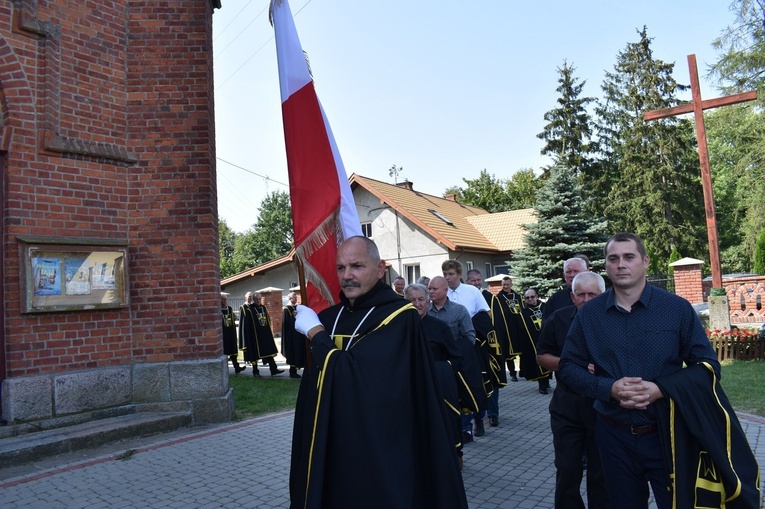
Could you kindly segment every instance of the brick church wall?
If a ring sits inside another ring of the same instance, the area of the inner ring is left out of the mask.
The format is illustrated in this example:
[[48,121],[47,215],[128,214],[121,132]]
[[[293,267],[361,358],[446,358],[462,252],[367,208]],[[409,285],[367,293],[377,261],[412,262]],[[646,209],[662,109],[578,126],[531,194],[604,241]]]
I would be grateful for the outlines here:
[[[6,355],[0,367],[0,380],[140,364],[183,362],[216,359],[222,354],[219,308],[219,288],[212,51],[212,14],[216,0],[121,0],[111,1],[20,0],[0,3],[0,154],[3,176],[3,229],[2,310],[4,327],[0,339]],[[22,314],[23,287],[18,237],[32,237],[124,241],[128,247],[128,306],[120,309]]]

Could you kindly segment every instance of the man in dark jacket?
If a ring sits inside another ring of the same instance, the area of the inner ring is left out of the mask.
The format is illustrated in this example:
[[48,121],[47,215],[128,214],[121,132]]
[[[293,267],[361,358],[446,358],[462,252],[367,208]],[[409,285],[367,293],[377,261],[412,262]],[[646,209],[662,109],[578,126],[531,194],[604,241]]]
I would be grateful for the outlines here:
[[322,311],[318,317],[309,307],[298,306],[295,329],[309,337],[313,364],[310,372],[303,376],[295,413],[290,482],[291,506],[304,508],[341,507],[385,508],[416,507],[467,508],[467,502],[458,462],[443,415],[444,406],[438,390],[431,353],[422,329],[420,317],[414,307],[381,281],[386,268],[374,242],[364,237],[351,237],[339,246],[337,254],[337,271],[341,286],[340,303]]
[[[593,408],[594,399],[580,395],[559,379],[549,407],[555,457],[556,475],[555,508],[585,509],[580,489],[583,472],[582,457],[587,459],[587,499],[589,509],[606,509],[610,506],[595,436],[595,424],[596,414]],[[570,327],[578,311],[586,302],[605,291],[605,282],[601,276],[592,272],[584,272],[577,275],[572,282],[572,305],[560,308],[545,320],[537,344],[537,361],[540,366],[551,371],[557,371],[559,359]]]

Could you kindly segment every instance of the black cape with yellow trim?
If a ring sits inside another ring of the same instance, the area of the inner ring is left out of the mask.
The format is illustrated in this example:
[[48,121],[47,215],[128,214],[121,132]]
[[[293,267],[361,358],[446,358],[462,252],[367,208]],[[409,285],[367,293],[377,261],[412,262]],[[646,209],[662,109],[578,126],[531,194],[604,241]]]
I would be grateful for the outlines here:
[[281,353],[285,358],[287,364],[298,369],[305,367],[307,361],[306,340],[305,336],[299,333],[295,329],[295,319],[296,305],[289,304],[283,308],[281,339]]
[[551,377],[550,371],[540,366],[536,360],[537,353],[536,344],[542,325],[542,317],[544,313],[544,304],[542,303],[535,308],[527,306],[523,307],[519,315],[519,319],[514,321],[516,328],[516,332],[511,334],[510,338],[512,353],[520,355],[520,366],[519,375],[529,381],[534,381]]
[[692,365],[673,374],[655,380],[665,397],[655,403],[660,430],[664,455],[673,485],[674,508],[702,508],[723,507],[730,509],[760,507],[759,468],[739,421],[719,383],[712,367],[707,362]]
[[459,399],[463,412],[468,413],[485,411],[487,408],[487,395],[486,390],[487,386],[484,383],[484,372],[482,368],[482,359],[478,356],[483,356],[485,351],[479,345],[477,346],[470,342],[467,338],[461,337],[456,339],[457,346],[460,350],[463,356],[462,366],[457,374],[457,380]]
[[276,356],[278,352],[271,328],[270,318],[266,307],[262,305],[246,304],[240,305],[239,328],[239,346],[244,349],[244,360],[250,362],[254,362],[258,360]]
[[480,345],[483,350],[482,356],[486,366],[486,377],[488,382],[487,389],[487,394],[490,396],[492,391],[507,385],[507,378],[505,368],[505,357],[498,341],[497,336],[490,313],[481,311],[477,313],[472,317],[472,321],[476,335],[476,345]]
[[500,291],[497,295],[493,296],[490,305],[493,325],[495,329],[499,345],[505,358],[513,357],[517,354],[511,346],[511,336],[517,333],[518,327],[517,321],[521,319],[520,314],[523,307],[523,301],[519,294],[513,291],[509,292]]
[[[431,354],[416,309],[380,281],[371,291],[355,300],[352,306],[342,294],[340,303],[324,311],[318,316],[327,331],[315,335],[311,342],[313,364],[309,374],[302,377],[295,415],[290,480],[291,508],[413,508],[417,507],[468,508],[456,452],[443,415],[444,407],[437,389]],[[335,345],[331,336],[333,329],[340,348]],[[345,349],[350,337],[351,347]]]
[[463,362],[463,356],[452,333],[450,328],[445,322],[431,316],[425,315],[422,319],[421,324],[431,351],[439,390],[446,406],[445,416],[447,428],[452,430],[454,434],[454,447],[461,447],[461,423],[459,419],[461,413],[459,401],[457,378]]

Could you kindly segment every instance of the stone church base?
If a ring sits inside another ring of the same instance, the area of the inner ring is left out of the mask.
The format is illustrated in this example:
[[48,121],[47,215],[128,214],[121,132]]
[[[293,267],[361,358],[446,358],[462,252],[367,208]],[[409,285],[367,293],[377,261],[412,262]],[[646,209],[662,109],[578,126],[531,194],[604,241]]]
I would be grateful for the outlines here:
[[228,373],[227,358],[222,356],[215,359],[146,364],[102,368],[85,371],[12,378],[3,381],[2,392],[3,417],[9,424],[30,426],[29,431],[74,425],[83,422],[137,412],[183,412],[189,414],[193,425],[232,421],[234,413],[233,391],[228,387]]

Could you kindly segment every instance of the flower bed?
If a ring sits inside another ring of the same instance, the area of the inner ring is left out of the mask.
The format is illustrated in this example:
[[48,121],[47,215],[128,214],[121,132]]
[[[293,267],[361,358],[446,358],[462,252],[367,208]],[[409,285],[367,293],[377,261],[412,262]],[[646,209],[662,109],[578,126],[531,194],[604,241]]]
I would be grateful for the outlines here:
[[727,359],[738,360],[761,360],[765,359],[765,338],[760,337],[757,331],[746,329],[735,329],[730,331],[722,331],[720,330],[708,331],[707,334],[715,350],[720,361]]

